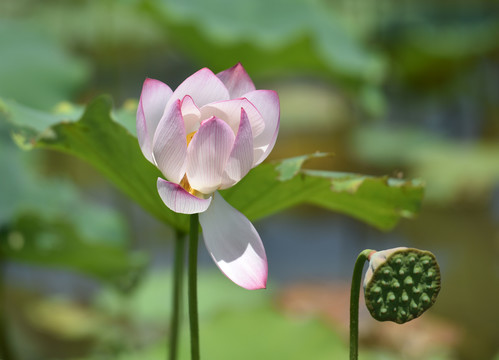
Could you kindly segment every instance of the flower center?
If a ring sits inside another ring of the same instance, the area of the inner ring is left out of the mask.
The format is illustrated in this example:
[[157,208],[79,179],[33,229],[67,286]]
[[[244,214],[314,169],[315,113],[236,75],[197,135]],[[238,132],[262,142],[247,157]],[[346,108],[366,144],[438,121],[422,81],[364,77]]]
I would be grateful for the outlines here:
[[187,146],[189,146],[190,143],[194,135],[195,135],[196,131],[194,131],[186,135]]
[[[184,176],[181,181],[179,185],[192,195],[203,198],[203,194],[196,190],[192,188],[188,181],[187,176],[185,173]],[[187,147],[190,143],[192,139],[196,132],[197,131],[194,131],[186,135]]]
[[183,188],[188,192],[193,195],[196,195],[196,193],[199,193],[191,187],[188,181],[187,177],[186,173],[179,184]]

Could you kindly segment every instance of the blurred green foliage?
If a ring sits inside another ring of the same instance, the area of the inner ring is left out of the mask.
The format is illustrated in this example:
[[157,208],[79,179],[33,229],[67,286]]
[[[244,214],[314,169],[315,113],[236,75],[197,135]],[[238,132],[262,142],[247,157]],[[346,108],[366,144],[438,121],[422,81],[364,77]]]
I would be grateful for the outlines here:
[[3,18],[0,22],[0,48],[2,52],[0,63],[0,94],[5,97],[16,99],[27,105],[40,109],[49,109],[56,103],[74,94],[85,82],[89,75],[89,66],[84,60],[73,55],[56,41],[47,35],[43,25],[30,21],[19,21]]
[[[73,159],[60,166],[72,176],[55,176],[52,151],[41,150],[24,153],[13,147],[12,136],[19,146],[61,150],[80,156],[97,167],[125,192],[162,220],[184,226],[163,206],[149,183],[159,173],[140,156],[134,137],[135,106],[141,83],[146,76],[160,79],[174,87],[188,75],[204,65],[218,72],[241,60],[259,88],[276,88],[281,96],[283,129],[274,152],[280,158],[319,151],[336,153],[336,157],[306,157],[265,164],[248,175],[237,189],[226,190],[223,196],[254,220],[305,201],[347,214],[385,230],[394,226],[400,217],[411,217],[419,211],[422,183],[397,179],[402,175],[426,180],[426,212],[438,203],[441,209],[420,220],[396,228],[406,236],[438,249],[446,256],[442,274],[451,280],[441,295],[441,313],[461,323],[466,336],[449,355],[432,355],[431,359],[488,359],[498,353],[494,323],[483,327],[481,316],[492,317],[489,307],[467,308],[462,289],[469,288],[488,294],[488,304],[498,303],[493,274],[484,285],[463,274],[460,257],[467,258],[466,269],[494,269],[493,255],[486,259],[479,255],[497,253],[497,208],[499,113],[498,53],[499,9],[497,2],[484,0],[436,1],[300,0],[211,1],[121,0],[5,0],[0,3],[0,117],[9,121],[0,121],[0,165],[3,170],[0,186],[0,234],[2,263],[36,263],[38,267],[65,268],[97,278],[124,291],[145,263],[143,254],[134,250],[149,236],[169,239],[163,232],[131,233],[135,225],[129,210],[92,201],[82,193],[93,186],[73,174],[84,165]],[[99,295],[113,299],[83,307],[71,300],[65,301],[36,297],[14,303],[27,319],[28,327],[13,322],[9,336],[23,339],[15,347],[36,358],[44,345],[67,344],[74,351],[62,351],[55,358],[93,358],[153,359],[164,357],[169,278],[161,276],[151,284],[149,279],[139,282],[136,291],[124,297],[104,285]],[[239,329],[248,327],[257,338],[262,328],[274,329],[267,340],[246,353],[252,357],[279,358],[284,353],[271,353],[292,344],[287,358],[300,355],[342,357],[346,348],[331,330],[315,319],[298,321],[285,316],[259,293],[222,297],[237,288],[218,286],[225,279],[218,275],[201,279],[200,284],[215,291],[201,299],[205,318],[203,349],[216,358],[241,356]],[[119,151],[100,141],[109,136],[132,152],[133,174],[119,173],[128,162],[117,157]],[[119,106],[112,113],[108,101],[101,98],[88,107],[73,104],[85,104],[103,92],[110,93]],[[273,196],[248,195],[257,182]],[[394,359],[401,356],[383,353],[366,353],[365,358]],[[86,138],[90,113],[100,123],[89,130],[95,137]],[[318,164],[326,171],[314,172],[301,167],[306,159],[311,168]],[[287,334],[287,344],[271,347],[266,345],[283,341],[279,334]],[[0,328],[0,352],[6,339]],[[357,173],[394,175],[366,177]],[[220,335],[231,346],[221,347]],[[461,246],[472,237],[473,245]],[[32,332],[47,336],[43,341]],[[144,230],[144,218],[137,220]]]
[[[0,231],[0,250],[2,257],[14,261],[51,267],[71,269],[88,274],[126,290],[131,288],[139,274],[141,268],[145,263],[145,259],[142,254],[128,252],[121,242],[113,242],[110,237],[92,238],[83,238],[85,231],[80,231],[73,223],[60,219],[45,219],[39,215],[34,213],[20,215],[14,222]],[[98,222],[89,223],[92,218],[86,217],[86,226],[97,226]]]
[[[301,203],[310,203],[351,215],[372,225],[385,230],[392,228],[401,217],[411,217],[418,212],[423,193],[423,184],[417,181],[413,182],[384,178],[376,179],[360,175],[329,172],[315,172],[301,169],[304,161],[314,156],[305,156],[284,160],[277,165],[273,164],[262,165],[254,169],[235,187],[221,192],[229,201],[252,220],[261,218]],[[89,104],[81,118],[76,122],[61,122],[39,132],[33,127],[25,123],[24,113],[4,111],[4,116],[9,124],[15,124],[12,131],[17,142],[23,147],[32,146],[57,150],[71,154],[88,162],[100,171],[125,193],[159,219],[182,232],[186,232],[188,228],[188,217],[171,211],[164,206],[157,193],[155,185],[156,179],[162,176],[160,172],[144,158],[138,146],[137,140],[122,126],[111,118],[111,104],[109,99],[101,96]],[[51,119],[51,115],[46,115],[43,119]]]
[[304,162],[315,157],[321,157],[325,154],[306,155],[283,160],[276,165],[272,164],[264,164],[255,169],[242,180],[238,186],[222,192],[225,198],[246,214],[251,219],[257,219],[302,203],[314,204],[334,211],[352,216],[380,229],[387,230],[392,229],[401,218],[411,218],[419,212],[424,186],[420,180],[406,181],[384,177],[379,178],[356,174],[302,169]]
[[[377,82],[383,75],[383,60],[346,31],[338,21],[338,14],[327,4],[321,1],[277,0],[273,1],[257,0],[242,4],[237,2],[227,0],[205,1],[200,0],[176,1],[153,0],[146,3],[149,9],[168,30],[183,35],[172,39],[185,51],[192,54],[194,58],[215,68],[224,68],[228,62],[242,61],[252,73],[264,72],[273,76],[297,70],[320,72],[322,76],[328,72],[352,81]],[[212,56],[213,51],[218,56]]]
[[[309,317],[301,317],[294,314],[285,314],[278,312],[270,294],[258,292],[248,292],[233,286],[230,282],[214,273],[200,273],[199,280],[200,311],[203,334],[200,341],[204,356],[209,359],[253,359],[257,358],[296,359],[311,358],[315,359],[344,358],[349,355],[344,339],[325,322]],[[32,304],[31,321],[46,324],[47,309],[62,308],[65,319],[60,316],[51,320],[59,326],[50,326],[47,330],[60,336],[67,334],[74,334],[72,340],[93,339],[96,343],[91,355],[71,359],[86,360],[94,360],[108,358],[128,360],[153,359],[164,357],[166,345],[164,339],[168,314],[169,290],[171,278],[170,272],[151,272],[141,283],[136,291],[124,300],[123,295],[109,289],[104,290],[96,297],[94,310],[88,313],[60,298],[51,298]],[[388,360],[397,359],[396,355],[388,351],[368,352],[361,352],[362,358],[371,360],[380,359]],[[188,334],[188,329],[183,327],[179,359],[186,359],[190,357]],[[429,354],[432,360],[447,358],[436,354]],[[261,336],[263,327],[265,327],[265,336]],[[129,341],[123,342],[123,337]]]
[[127,251],[129,235],[124,225],[124,220],[116,211],[93,203],[83,198],[74,185],[62,179],[46,179],[37,172],[36,165],[40,160],[40,156],[28,157],[9,143],[2,141],[0,145],[0,165],[5,171],[2,180],[2,200],[0,204],[0,256],[5,260],[6,258],[20,262],[52,267],[67,268],[82,272],[124,288],[131,287],[126,282],[126,278],[138,272],[145,263],[143,255],[131,253]]
[[[443,140],[420,131],[407,129],[397,131],[371,127],[357,131],[353,140],[354,147],[356,154],[370,164],[376,164],[383,167],[390,168],[407,169],[407,175],[419,174],[427,182],[426,195],[428,200],[440,203],[451,202],[458,198],[471,199],[475,201],[487,199],[499,182],[499,144],[490,143],[474,144],[452,140]],[[378,145],[382,143],[382,148]]]

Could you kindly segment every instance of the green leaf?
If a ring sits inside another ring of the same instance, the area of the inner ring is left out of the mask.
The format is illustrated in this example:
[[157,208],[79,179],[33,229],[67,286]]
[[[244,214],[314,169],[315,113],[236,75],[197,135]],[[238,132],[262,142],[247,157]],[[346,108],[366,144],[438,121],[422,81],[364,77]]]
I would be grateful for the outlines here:
[[401,217],[411,218],[419,211],[423,193],[423,183],[418,180],[407,180],[393,179],[386,177],[372,177],[363,175],[324,171],[305,170],[301,167],[307,159],[325,155],[320,153],[285,160],[278,163],[261,165],[250,172],[237,186],[222,192],[225,199],[253,220],[264,217],[302,203],[309,203],[352,216],[378,228],[388,230],[395,226]]
[[[71,154],[91,164],[114,183],[117,187],[152,214],[161,220],[181,230],[187,230],[187,216],[171,212],[162,202],[157,192],[155,180],[163,175],[145,159],[140,149],[136,138],[121,125],[111,118],[111,100],[107,97],[103,96],[97,98],[88,105],[82,117],[77,122],[59,122],[48,129],[37,133],[30,126],[26,126],[25,119],[16,118],[16,112],[7,113],[7,120],[18,125],[14,130],[17,140],[24,144],[31,144],[35,147],[55,150]],[[31,132],[31,137],[24,136]]]
[[21,214],[29,212],[43,214],[43,218],[49,220],[62,218],[74,225],[82,236],[90,238],[101,238],[113,243],[120,243],[129,237],[125,229],[125,221],[118,212],[113,209],[93,203],[80,194],[77,187],[69,181],[59,177],[55,178],[44,176],[37,171],[37,165],[44,160],[43,154],[29,154],[17,148],[9,139],[4,123],[0,122],[0,168],[3,169],[2,184],[7,191],[2,192],[2,201],[0,201],[0,225],[8,224],[14,221]]
[[282,181],[286,181],[291,179],[298,174],[305,161],[312,157],[323,157],[329,155],[326,153],[316,153],[312,155],[304,155],[292,158],[286,159],[281,161],[280,164],[276,166],[276,169],[279,173],[278,180]]
[[101,280],[110,282],[123,288],[129,288],[145,263],[145,258],[140,253],[128,253],[122,244],[112,244],[104,239],[91,239],[83,238],[80,231],[71,223],[62,219],[47,220],[39,215],[24,213],[13,222],[0,230],[0,254],[6,259],[59,268],[67,268],[91,275]]
[[[251,219],[261,218],[301,203],[314,204],[355,217],[381,229],[391,229],[401,217],[410,217],[418,212],[423,192],[423,185],[418,181],[407,181],[392,179],[385,177],[376,178],[363,175],[303,170],[302,165],[308,158],[326,155],[318,153],[285,160],[277,163],[261,165],[254,169],[235,187],[221,192],[228,201]],[[31,138],[23,138],[24,142],[30,143],[37,147],[52,149],[72,154],[88,162],[98,169],[125,193],[159,219],[182,231],[187,231],[187,216],[174,213],[165,206],[158,195],[155,180],[163,175],[143,157],[136,138],[117,122],[113,121],[110,114],[111,104],[107,97],[99,97],[89,104],[80,120],[76,122],[61,122]],[[22,133],[26,126],[18,126],[13,129],[15,134]],[[9,123],[20,124],[18,119],[8,117]]]
[[[2,192],[0,204],[0,254],[3,259],[43,266],[69,269],[90,275],[119,286],[124,290],[130,288],[145,260],[137,253],[127,253],[129,235],[126,229],[124,220],[117,211],[96,204],[81,196],[74,184],[61,178],[54,179],[42,175],[36,171],[36,166],[43,158],[43,154],[29,154],[17,148],[9,139],[4,123],[0,122],[0,166],[3,170],[2,186],[9,191]],[[50,119],[49,114],[39,113],[29,109],[24,114],[32,115],[36,119]]]

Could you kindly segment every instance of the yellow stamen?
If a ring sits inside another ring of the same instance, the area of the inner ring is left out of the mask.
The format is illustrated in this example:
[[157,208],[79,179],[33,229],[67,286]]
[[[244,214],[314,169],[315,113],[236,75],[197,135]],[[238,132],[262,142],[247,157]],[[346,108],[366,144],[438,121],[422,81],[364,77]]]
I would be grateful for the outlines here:
[[187,177],[186,173],[180,182],[180,186],[181,186],[188,192],[192,194],[193,194],[195,190],[191,187],[188,181]]
[[186,136],[187,145],[188,147],[193,137],[196,132],[197,131],[194,131],[190,133]]
[[[181,181],[179,185],[191,194],[198,197],[203,198],[203,194],[196,190],[191,187],[187,178],[187,174],[185,174]],[[192,139],[196,132],[197,131],[193,131],[186,136],[187,145],[188,147]]]
[[192,188],[188,181],[186,173],[179,184],[183,188],[188,192],[193,195],[197,197],[203,198],[203,194],[200,192]]

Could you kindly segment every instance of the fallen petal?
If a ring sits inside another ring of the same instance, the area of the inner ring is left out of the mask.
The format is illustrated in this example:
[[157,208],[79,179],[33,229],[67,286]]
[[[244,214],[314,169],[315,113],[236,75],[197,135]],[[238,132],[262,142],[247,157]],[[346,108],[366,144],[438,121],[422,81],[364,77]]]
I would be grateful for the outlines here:
[[203,232],[204,241],[213,259],[222,272],[237,285],[250,290],[266,288],[268,270],[266,254],[261,240],[256,230],[250,221],[242,214],[227,203],[219,193],[214,193],[211,205],[208,210],[200,214],[199,219]]

